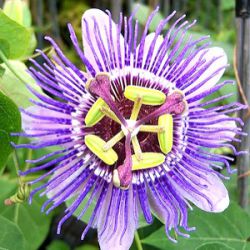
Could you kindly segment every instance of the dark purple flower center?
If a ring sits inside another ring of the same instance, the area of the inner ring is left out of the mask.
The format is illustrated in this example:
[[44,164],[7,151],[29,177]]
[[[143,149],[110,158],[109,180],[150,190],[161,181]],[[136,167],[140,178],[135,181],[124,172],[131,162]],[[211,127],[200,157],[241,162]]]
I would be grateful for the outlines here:
[[[159,117],[166,114],[177,115],[182,113],[185,109],[185,105],[182,94],[178,92],[174,92],[166,96],[162,93],[159,93],[161,99],[164,95],[164,99],[161,104],[157,105],[156,98],[153,92],[151,97],[150,89],[142,88],[142,93],[137,91],[136,95],[131,97],[134,101],[132,101],[125,97],[125,94],[121,93],[119,101],[112,97],[111,92],[111,82],[109,76],[103,73],[97,75],[95,79],[91,79],[87,84],[87,87],[90,93],[100,98],[102,98],[107,105],[106,110],[109,115],[102,119],[92,127],[92,133],[93,133],[105,142],[111,143],[112,147],[118,155],[118,159],[116,162],[118,167],[113,166],[114,170],[114,184],[122,188],[127,188],[130,184],[132,180],[132,170],[133,164],[132,155],[134,155],[138,162],[148,167],[147,163],[143,163],[144,152],[158,153],[161,156],[162,151],[158,142],[157,132],[159,133],[165,128],[158,126]],[[155,129],[155,133],[149,133],[148,126],[151,129]],[[105,144],[106,150],[110,148]],[[112,141],[116,141],[113,146]],[[150,102],[154,102],[151,106]],[[130,146],[132,142],[133,147]],[[139,130],[143,127],[142,131]],[[117,141],[114,139],[117,137]]]
[[[116,122],[109,117],[105,116],[100,122],[93,126],[94,133],[100,137],[105,141],[109,141],[112,137],[121,131],[121,125]],[[140,145],[143,152],[161,152],[158,142],[157,135],[156,133],[151,133],[140,131],[137,136]],[[123,117],[127,120],[129,119],[133,108],[133,102],[124,97],[119,101],[115,101],[116,104]],[[118,142],[113,147],[119,156],[117,163],[119,165],[123,163],[125,159],[125,137]],[[138,118],[139,120],[148,115],[159,107],[156,106],[142,105]],[[153,125],[157,125],[158,121],[157,117],[149,120],[147,124]],[[135,153],[132,147],[132,154]]]

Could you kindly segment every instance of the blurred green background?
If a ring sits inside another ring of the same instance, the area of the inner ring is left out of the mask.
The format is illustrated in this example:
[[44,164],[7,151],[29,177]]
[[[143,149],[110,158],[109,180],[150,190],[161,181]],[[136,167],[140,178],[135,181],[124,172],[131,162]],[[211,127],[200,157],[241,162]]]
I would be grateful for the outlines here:
[[[223,47],[228,55],[230,66],[223,79],[234,79],[233,61],[234,57],[234,49],[236,41],[235,18],[235,0],[153,0],[149,1],[95,0],[91,1],[67,0],[25,0],[26,7],[21,12],[10,7],[5,9],[5,14],[23,26],[29,35],[29,41],[27,49],[22,55],[16,55],[25,44],[20,42],[14,48],[12,44],[11,51],[16,49],[16,54],[10,55],[12,68],[19,72],[22,77],[28,78],[25,70],[29,63],[27,59],[31,56],[41,63],[41,58],[32,53],[35,47],[43,50],[49,54],[53,54],[52,50],[43,38],[47,35],[52,36],[58,43],[69,58],[80,68],[84,68],[72,47],[67,29],[67,23],[71,23],[75,29],[77,36],[81,40],[81,17],[84,11],[92,7],[111,10],[113,17],[117,22],[120,10],[128,16],[139,2],[140,7],[136,15],[142,30],[145,24],[146,18],[156,6],[160,6],[160,11],[149,28],[153,31],[161,19],[170,14],[173,10],[177,10],[177,17],[185,13],[190,21],[197,19],[197,23],[189,32],[194,38],[209,34],[213,45]],[[23,169],[30,167],[24,163],[24,159],[31,158],[31,152],[26,150],[19,150],[16,157],[6,157],[4,167],[0,169],[1,176],[0,181],[0,233],[7,232],[7,236],[0,240],[0,249],[19,250],[66,250],[70,249],[79,250],[92,250],[99,249],[95,230],[90,230],[85,240],[80,240],[81,234],[86,224],[73,218],[69,219],[63,228],[61,235],[56,234],[57,223],[62,215],[65,207],[59,207],[50,217],[39,212],[43,199],[37,197],[31,207],[26,203],[18,204],[8,207],[3,205],[4,200],[14,194],[18,187],[17,175],[14,166],[18,158],[18,168]],[[191,234],[191,240],[181,239],[177,246],[168,241],[161,223],[155,219],[153,225],[138,229],[143,249],[171,249],[190,250],[197,249],[202,250],[219,249],[223,250],[230,249],[250,249],[248,242],[250,234],[248,224],[250,216],[237,205],[236,176],[234,176],[231,181],[227,183],[232,201],[230,208],[224,213],[220,215],[212,215],[196,210],[190,214],[190,226],[197,226],[197,232]],[[26,101],[31,94],[26,93],[23,86],[13,73],[0,62],[0,89],[18,105],[25,106],[29,105]],[[237,87],[231,85],[225,87],[209,98],[213,98],[231,92],[236,94],[225,102],[237,101]],[[23,37],[9,37],[10,41],[22,41]],[[221,148],[219,153],[231,154],[230,150]],[[5,32],[4,27],[0,27],[0,36]],[[132,249],[139,249],[134,242]],[[37,153],[33,153],[33,158],[38,157]],[[47,152],[40,151],[39,156]],[[4,1],[0,1],[1,8]],[[4,47],[2,42],[0,48]]]

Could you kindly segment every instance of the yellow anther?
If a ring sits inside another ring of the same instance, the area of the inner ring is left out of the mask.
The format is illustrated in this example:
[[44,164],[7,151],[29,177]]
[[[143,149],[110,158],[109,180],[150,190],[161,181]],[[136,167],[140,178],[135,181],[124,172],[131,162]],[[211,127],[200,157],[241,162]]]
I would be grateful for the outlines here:
[[143,159],[141,148],[139,142],[137,138],[137,136],[133,136],[135,137],[132,137],[132,143],[135,154],[136,157],[138,161],[144,160]]
[[109,107],[104,106],[100,108],[101,112],[108,117],[113,120],[120,124],[121,124],[121,122],[115,114]]
[[158,125],[160,126],[164,126],[164,131],[158,133],[158,139],[161,151],[166,154],[170,152],[172,148],[173,144],[173,119],[172,115],[168,114],[167,114],[160,116],[158,119]]
[[138,97],[138,96],[142,98],[142,104],[150,105],[154,106],[155,105],[160,105],[164,103],[166,99],[166,95],[162,92],[158,90],[146,88],[145,87],[133,86],[127,86],[125,89],[124,95],[126,98],[135,102]]
[[118,133],[107,142],[105,144],[103,147],[103,150],[106,151],[110,149],[111,148],[124,137],[124,135],[123,131],[121,131]]
[[97,156],[104,162],[108,165],[112,165],[118,160],[118,156],[117,154],[112,148],[106,151],[103,150],[103,148],[106,143],[106,142],[99,137],[95,135],[86,135],[85,138],[85,143],[88,148]]
[[108,108],[107,104],[105,102],[102,98],[98,98],[97,100],[92,106],[88,112],[85,118],[85,124],[88,126],[92,126],[99,122],[105,115],[104,114],[101,110],[102,107],[106,107]]
[[164,155],[161,153],[147,152],[149,153],[142,153],[142,157],[144,158],[140,161],[139,162],[136,156],[137,155],[132,155],[132,171],[146,169],[155,167],[161,164],[165,161],[165,155]]
[[140,127],[140,131],[142,132],[146,132],[155,133],[163,132],[165,128],[164,126],[152,125],[141,125]]
[[134,104],[133,108],[131,113],[130,120],[137,120],[138,114],[139,114],[142,103],[142,97],[140,96],[138,96],[135,101]]

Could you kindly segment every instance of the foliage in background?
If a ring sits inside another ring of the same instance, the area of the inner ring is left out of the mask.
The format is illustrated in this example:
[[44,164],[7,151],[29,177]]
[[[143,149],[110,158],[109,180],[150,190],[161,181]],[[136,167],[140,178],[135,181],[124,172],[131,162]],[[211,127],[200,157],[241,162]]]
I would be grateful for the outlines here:
[[[23,169],[29,168],[24,159],[36,158],[46,152],[35,152],[31,156],[31,152],[24,149],[14,154],[9,142],[16,139],[10,137],[10,132],[21,131],[21,119],[17,106],[27,107],[31,104],[27,101],[31,96],[25,86],[25,82],[42,92],[31,77],[26,73],[28,63],[26,59],[32,56],[36,43],[35,29],[37,37],[47,34],[53,35],[52,28],[54,24],[48,16],[49,8],[46,4],[42,8],[45,14],[43,26],[39,25],[37,13],[31,13],[27,1],[15,0],[8,0],[0,14],[0,137],[1,141],[0,148],[0,191],[0,232],[4,232],[0,238],[0,249],[19,250],[34,250],[38,249],[57,250],[66,250],[70,249],[81,250],[95,250],[99,248],[95,233],[89,236],[89,240],[75,244],[74,240],[67,238],[67,232],[59,238],[52,229],[54,221],[65,207],[61,207],[56,214],[47,216],[39,211],[44,199],[36,196],[31,207],[26,201],[9,206],[4,206],[4,201],[16,193],[20,187],[20,183],[27,181],[17,177],[16,168]],[[218,215],[208,214],[197,209],[190,212],[189,226],[197,225],[197,231],[193,232],[189,240],[180,237],[178,245],[169,242],[165,234],[165,230],[161,223],[156,219],[152,225],[148,226],[142,225],[138,232],[140,237],[139,244],[144,249],[166,249],[170,250],[179,249],[191,250],[196,249],[203,250],[250,249],[249,237],[250,233],[250,228],[248,224],[250,220],[249,214],[245,212],[236,204],[237,198],[236,177],[227,183],[233,201],[229,209],[223,213]],[[189,32],[195,37],[211,34],[213,45],[217,45],[225,49],[229,58],[230,67],[224,79],[234,78],[233,67],[233,50],[235,42],[234,17],[234,0],[221,0],[219,7],[216,1],[200,1],[188,0],[178,15],[186,11],[189,19],[198,19],[198,24]],[[70,42],[66,26],[68,22],[72,23],[80,40],[81,38],[81,15],[94,1],[61,0],[58,4],[58,23],[61,36],[56,38],[70,59],[83,70],[84,67],[75,53]],[[145,20],[153,6],[141,5],[136,15],[142,27],[145,25]],[[233,91],[236,95],[225,101],[230,102],[237,100],[237,86],[229,86],[222,89],[209,98],[214,98]],[[154,30],[157,25],[167,13],[159,13],[149,29]],[[103,1],[106,8],[111,9],[111,1]],[[43,1],[30,1],[33,9],[37,8],[36,4]],[[133,244],[132,250],[138,249],[138,242]],[[125,4],[131,1],[123,1],[123,7],[130,8]],[[231,153],[222,148],[220,153]],[[33,20],[35,27],[32,27],[32,16]],[[42,44],[42,50],[47,46]],[[83,223],[79,230],[83,230]],[[175,2],[185,2],[180,0]],[[83,219],[87,221],[87,217]]]

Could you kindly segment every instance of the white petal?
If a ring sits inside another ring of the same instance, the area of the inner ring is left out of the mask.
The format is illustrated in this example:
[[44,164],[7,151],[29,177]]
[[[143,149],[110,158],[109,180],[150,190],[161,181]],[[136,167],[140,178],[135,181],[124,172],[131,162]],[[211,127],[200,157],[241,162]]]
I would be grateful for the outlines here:
[[157,217],[163,224],[168,223],[168,228],[171,228],[175,226],[175,222],[174,224],[176,214],[171,209],[167,210],[161,205],[160,204],[159,198],[156,198],[154,194],[152,193],[151,189],[148,189],[148,197],[150,205],[151,208],[154,213]]
[[198,181],[203,185],[207,185],[207,188],[200,188],[199,191],[211,200],[211,206],[210,204],[206,199],[199,195],[194,193],[188,192],[186,190],[182,189],[180,191],[182,195],[193,203],[198,207],[203,210],[208,212],[212,212],[216,213],[224,211],[227,208],[229,204],[229,199],[228,192],[220,178],[217,175],[213,174],[209,174],[206,176],[207,182],[202,179],[196,177],[196,181]]
[[[63,94],[67,97],[72,98],[72,95],[74,96],[73,98],[86,100],[86,102],[91,99],[91,95],[87,92],[88,93],[85,93],[78,87],[83,86],[86,84],[79,77],[71,68],[67,67],[67,70],[61,69],[63,68],[58,67],[57,70],[54,70],[55,79],[57,80],[57,83],[63,92]],[[81,72],[86,78],[87,79],[91,77],[88,73],[81,71]],[[81,93],[80,94],[76,92],[76,90]],[[83,101],[82,105],[86,104]],[[63,70],[63,74],[61,73]]]
[[[205,49],[208,50],[206,53],[201,59],[207,61],[204,63],[206,63],[210,61],[214,58],[219,57],[216,61],[211,64],[202,75],[189,86],[185,88],[184,93],[191,89],[198,84],[209,77],[210,76],[216,71],[222,67],[225,67],[227,64],[227,56],[222,48],[216,47],[212,47],[214,48]],[[200,88],[188,95],[189,98],[199,94],[209,89],[210,89],[219,81],[225,70],[225,68],[223,68],[215,75],[204,83]],[[204,50],[201,50],[192,60],[184,71],[183,73],[185,73],[189,71],[201,58],[202,53],[204,53]]]
[[[235,130],[237,129],[237,125],[235,121],[231,121],[225,120],[226,121],[217,122],[214,124],[208,125],[204,125],[207,127],[217,129],[228,129]],[[216,120],[226,119],[230,117],[228,116],[223,114],[219,114],[216,112],[211,112],[211,116],[213,113],[213,117],[201,117],[198,119],[192,120],[192,122],[194,122],[196,121],[200,123],[205,122],[203,123],[210,122]],[[226,141],[230,141],[230,138],[229,140],[223,139],[219,139],[225,137],[234,138],[236,134],[234,131],[219,131],[221,132],[216,132],[216,137],[213,138],[219,141],[218,142],[218,143]],[[196,111],[202,110],[201,108],[197,108]]]
[[[109,250],[113,249],[118,250],[129,250],[132,244],[134,238],[134,234],[136,229],[136,222],[134,218],[134,214],[133,205],[133,197],[132,186],[129,191],[128,205],[128,211],[127,215],[124,204],[120,206],[117,224],[118,222],[117,229],[112,235],[115,221],[115,216],[118,211],[115,210],[115,206],[111,206],[112,212],[111,210],[111,215],[108,221],[107,227],[102,235],[100,235],[104,228],[104,223],[106,218],[108,207],[110,203],[111,191],[109,196],[105,200],[105,204],[102,208],[100,212],[100,216],[97,223],[98,236],[98,240],[100,245],[101,250]],[[127,217],[128,221],[127,227],[125,231],[123,237],[122,235],[124,227],[124,217]]]
[[[106,65],[103,60],[102,56],[100,52],[100,48],[97,43],[95,36],[96,33],[94,27],[94,17],[99,27],[103,45],[107,55],[111,53],[108,46],[109,41],[106,34],[105,29],[106,27],[107,31],[108,37],[110,36],[109,29],[109,16],[104,12],[98,9],[89,9],[83,14],[82,21],[82,36],[84,49],[84,53],[87,58],[93,66],[97,73],[101,70],[98,67],[97,61],[99,61],[104,69]],[[118,62],[118,53],[117,42],[118,38],[117,33],[117,25],[112,21],[111,25],[113,25],[111,29],[115,55],[116,55],[116,62]],[[120,44],[122,63],[124,63],[124,40],[123,36],[119,33]],[[87,23],[89,30],[89,37],[90,41],[93,46],[94,51],[91,48],[90,44],[88,40],[87,31]],[[98,59],[95,59],[94,52],[96,53]]]
[[[143,53],[143,61],[142,65],[143,67],[145,63],[148,55],[149,50],[153,41],[155,37],[155,32],[148,34],[145,39],[145,41]],[[153,52],[149,59],[150,66],[153,63],[159,49],[163,41],[164,40],[162,35],[159,35],[156,40],[154,48],[153,47]],[[138,53],[139,47],[139,45],[138,45],[136,53]],[[163,59],[162,61],[164,61]]]
[[[54,201],[55,203],[58,199],[59,201],[62,195],[63,197],[65,190],[63,193],[63,189],[75,179],[76,180],[79,175],[83,172],[83,169],[87,166],[83,164],[80,168],[79,168],[73,173],[65,178],[65,176],[59,177],[57,180],[57,181],[61,180],[60,185],[54,186],[54,188],[47,192],[47,197],[50,198],[54,196],[55,195],[57,195],[56,199],[54,199]],[[76,164],[79,160],[77,159],[73,160],[67,165],[68,166],[63,167],[55,172],[52,176],[50,180],[57,178],[60,175],[65,172]],[[78,189],[67,198],[68,199],[73,196],[77,194],[79,191],[79,189]],[[82,185],[81,188],[83,188]]]
[[[38,133],[39,133],[39,130],[34,130],[38,128],[38,124],[40,129],[48,128],[67,128],[68,126],[69,125],[61,124],[56,124],[52,121],[43,120],[38,118],[37,119],[33,118],[28,115],[24,113],[22,113],[22,129],[29,134]],[[28,108],[27,107],[26,111],[32,114],[45,117],[58,118],[69,118],[70,116],[66,114],[43,108],[36,106],[32,106]]]

